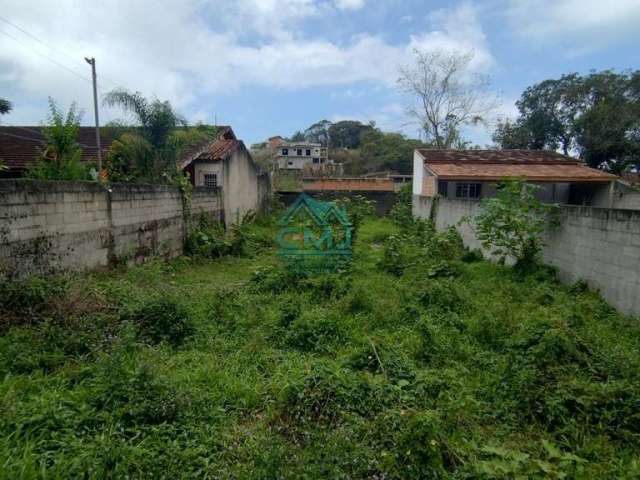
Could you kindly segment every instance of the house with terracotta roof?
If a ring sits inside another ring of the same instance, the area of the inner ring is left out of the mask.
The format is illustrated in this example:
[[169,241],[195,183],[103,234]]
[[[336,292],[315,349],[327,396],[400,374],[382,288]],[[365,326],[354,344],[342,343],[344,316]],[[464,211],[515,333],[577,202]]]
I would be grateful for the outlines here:
[[[267,174],[261,172],[242,141],[238,139],[230,126],[218,126],[216,137],[193,147],[182,156],[179,167],[189,173],[192,184],[197,187],[204,187],[212,190],[221,189],[224,202],[225,219],[228,224],[238,221],[248,210],[258,210],[266,198],[270,189],[270,181]],[[30,126],[0,126],[0,159],[7,168],[0,176],[7,178],[21,177],[40,154],[45,144],[42,127]],[[96,164],[97,150],[94,127],[79,127],[77,141],[82,151],[82,161]],[[101,148],[104,159],[114,139],[110,129],[104,127],[101,131]]]
[[[0,159],[7,169],[0,173],[1,177],[15,178],[22,177],[28,168],[41,153],[45,146],[45,141],[42,126],[0,126]],[[77,142],[81,148],[81,161],[93,164],[97,163],[97,148],[95,132],[95,128],[82,126],[78,131]],[[105,157],[114,139],[110,129],[100,129],[102,158]]]
[[496,195],[497,183],[504,179],[520,177],[541,187],[538,195],[541,200],[552,203],[603,206],[613,206],[615,188],[615,184],[619,177],[599,170],[588,167],[578,160],[552,151],[530,150],[442,150],[420,149],[414,151],[413,180],[413,195],[432,197],[438,196],[451,199],[475,200]]
[[191,181],[194,186],[208,188],[213,190],[221,188],[224,204],[225,220],[227,224],[239,222],[249,210],[258,211],[264,203],[270,190],[270,180],[267,172],[262,172],[253,160],[243,141],[237,138],[231,127],[219,127],[217,139],[206,141],[194,147],[183,156],[180,163],[182,170],[189,173]]

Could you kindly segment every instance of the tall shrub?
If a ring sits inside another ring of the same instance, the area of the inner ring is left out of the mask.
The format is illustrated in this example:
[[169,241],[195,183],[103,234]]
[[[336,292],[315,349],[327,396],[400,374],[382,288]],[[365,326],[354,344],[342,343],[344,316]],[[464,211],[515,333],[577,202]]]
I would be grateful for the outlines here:
[[49,98],[49,125],[42,129],[45,143],[38,158],[28,171],[28,176],[32,178],[54,180],[89,180],[89,167],[81,162],[82,151],[77,141],[81,115],[78,111],[75,102],[71,105],[66,115],[61,112],[52,98]]
[[494,254],[504,259],[511,256],[515,261],[516,269],[523,272],[533,269],[538,264],[542,245],[542,235],[547,228],[556,224],[557,206],[543,203],[535,196],[540,187],[526,183],[524,179],[515,179],[502,181],[498,186],[498,193],[496,197],[484,199],[482,203],[482,211],[473,221],[475,225],[477,238],[481,241],[484,247],[488,249]]

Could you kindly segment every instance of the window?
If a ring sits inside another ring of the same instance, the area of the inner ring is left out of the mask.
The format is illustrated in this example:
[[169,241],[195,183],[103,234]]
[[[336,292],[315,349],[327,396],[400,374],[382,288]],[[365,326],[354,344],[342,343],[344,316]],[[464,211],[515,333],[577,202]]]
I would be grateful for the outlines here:
[[481,187],[481,183],[456,183],[456,197],[466,199],[476,199],[480,197]]
[[307,156],[311,156],[311,151],[310,149],[306,149],[305,154]]
[[297,156],[302,156],[302,149],[297,149],[296,153],[297,151]]
[[206,188],[213,189],[217,188],[217,174],[204,174],[204,185]]
[[287,156],[288,154],[288,150],[287,148],[283,148],[282,150],[282,154],[283,156]]
[[288,164],[288,166],[293,166],[293,161],[289,161]]
[[320,163],[320,159],[318,158],[313,158],[313,162],[314,164],[318,164]]
[[445,198],[447,197],[448,189],[448,183],[445,181],[438,181],[438,194],[441,196]]

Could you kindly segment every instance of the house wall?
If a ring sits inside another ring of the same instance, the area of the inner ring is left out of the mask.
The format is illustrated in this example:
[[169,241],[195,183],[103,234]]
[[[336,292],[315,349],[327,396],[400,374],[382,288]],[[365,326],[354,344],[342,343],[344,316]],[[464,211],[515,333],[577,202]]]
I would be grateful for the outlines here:
[[[537,185],[540,189],[536,192],[536,196],[539,200],[550,203],[567,203],[569,199],[569,192],[570,184],[558,182],[556,183],[540,183],[532,182],[532,184]],[[455,181],[447,181],[447,198],[452,199],[456,199],[456,187],[458,183],[481,183],[481,193],[480,198],[493,197],[497,195],[497,182],[493,181],[489,182],[481,182],[465,181],[461,182]],[[425,176],[423,191],[423,195],[432,196],[438,193],[437,178],[432,176]],[[428,180],[433,180],[433,186],[428,185]]]
[[[181,254],[186,230],[182,197],[178,188],[155,185],[112,184],[109,189],[92,182],[50,182],[20,179],[0,181],[0,272],[21,275],[32,273],[46,273],[62,270],[81,270],[104,266],[122,261],[141,261],[152,255],[171,257]],[[203,213],[215,219],[222,218],[222,202],[219,191],[197,189],[192,193],[191,212],[193,216]]]
[[[598,290],[609,303],[625,314],[640,315],[640,211],[563,205],[561,210],[559,227],[547,235],[543,252],[544,261],[558,269],[560,279],[566,282],[584,280],[593,288]],[[438,230],[442,231],[452,226],[456,228],[469,248],[482,248],[469,223],[460,223],[465,217],[472,218],[480,212],[481,206],[479,202],[439,198],[436,202],[432,197],[413,196],[413,214],[421,218],[432,218]]]
[[260,189],[258,180],[259,174],[258,169],[246,148],[237,148],[234,153],[221,162],[222,168],[222,186],[224,202],[225,223],[229,225],[240,222],[245,214],[250,210],[258,211],[265,200],[265,191],[264,186]]
[[194,182],[196,186],[204,186],[204,174],[216,174],[219,185],[221,185],[222,169],[221,162],[196,162],[194,165]]

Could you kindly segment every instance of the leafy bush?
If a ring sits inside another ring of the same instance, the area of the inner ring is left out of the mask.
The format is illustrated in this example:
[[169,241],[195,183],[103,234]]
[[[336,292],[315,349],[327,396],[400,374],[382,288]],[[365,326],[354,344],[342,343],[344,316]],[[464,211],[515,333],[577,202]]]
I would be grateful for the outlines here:
[[128,315],[128,319],[132,321],[137,329],[138,338],[143,341],[155,344],[166,342],[174,346],[178,346],[189,336],[193,333],[194,329],[189,314],[183,306],[172,299],[164,298],[150,300]]
[[36,162],[28,169],[27,176],[38,179],[47,180],[89,180],[89,166],[81,161],[82,150],[78,144],[77,139],[80,123],[81,114],[77,112],[76,104],[72,104],[66,116],[59,111],[53,99],[49,98],[50,113],[49,118],[50,125],[42,129],[45,142],[45,146]]
[[541,236],[547,227],[554,224],[554,213],[558,211],[555,206],[543,204],[534,194],[540,187],[528,184],[523,180],[508,180],[499,184],[497,196],[482,200],[482,212],[473,219],[476,229],[476,235],[486,249],[492,248],[492,253],[504,259],[508,257],[515,259],[517,271],[528,272],[534,270],[539,261],[539,256],[542,246]]
[[305,352],[324,352],[331,348],[343,335],[343,329],[338,318],[318,310],[312,310],[303,313],[290,324],[285,336],[285,343],[289,346]]

